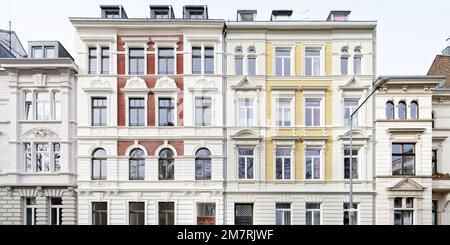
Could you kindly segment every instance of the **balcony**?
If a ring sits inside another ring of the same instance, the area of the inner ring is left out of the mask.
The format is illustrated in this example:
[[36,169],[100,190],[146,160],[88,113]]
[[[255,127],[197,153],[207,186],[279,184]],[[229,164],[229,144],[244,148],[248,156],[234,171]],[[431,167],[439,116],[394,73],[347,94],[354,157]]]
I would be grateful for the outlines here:
[[438,192],[446,191],[450,191],[450,174],[448,173],[436,173],[432,175],[433,182],[432,180],[433,191]]

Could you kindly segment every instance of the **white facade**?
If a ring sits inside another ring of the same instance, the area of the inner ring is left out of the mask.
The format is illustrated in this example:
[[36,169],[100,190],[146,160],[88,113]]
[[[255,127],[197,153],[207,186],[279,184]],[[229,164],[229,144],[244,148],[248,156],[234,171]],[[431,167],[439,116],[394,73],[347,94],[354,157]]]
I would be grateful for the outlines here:
[[[0,64],[0,81],[1,99],[0,112],[2,116],[0,127],[0,145],[3,150],[3,156],[0,160],[0,201],[2,202],[0,224],[36,224],[45,225],[53,223],[51,219],[56,219],[58,223],[67,224],[76,224],[76,214],[75,175],[76,163],[74,153],[75,149],[76,97],[75,92],[77,68],[71,59],[1,59]],[[62,211],[57,218],[52,216],[51,207],[52,199],[57,199],[52,201],[62,207]],[[35,217],[27,216],[25,206],[29,199],[33,199],[29,204],[34,207]]]

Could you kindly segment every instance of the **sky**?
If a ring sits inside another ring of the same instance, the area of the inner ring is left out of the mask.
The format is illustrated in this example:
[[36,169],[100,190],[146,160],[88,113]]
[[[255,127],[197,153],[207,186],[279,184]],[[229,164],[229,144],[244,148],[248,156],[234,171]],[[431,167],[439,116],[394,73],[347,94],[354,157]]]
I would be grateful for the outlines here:
[[292,19],[315,20],[325,20],[331,10],[351,10],[350,20],[378,20],[377,35],[377,75],[422,75],[426,74],[436,54],[440,54],[447,45],[446,39],[450,36],[450,0],[309,0],[258,0],[254,1],[232,0],[132,0],[125,1],[113,0],[1,0],[0,9],[0,29],[8,29],[8,22],[12,20],[12,28],[18,35],[27,50],[27,42],[34,40],[59,40],[71,54],[74,49],[74,29],[69,21],[69,17],[100,17],[100,4],[119,4],[123,5],[129,17],[141,18],[150,16],[148,4],[169,4],[173,6],[176,17],[182,17],[182,6],[193,4],[208,5],[209,17],[215,19],[236,20],[236,9],[257,9],[257,20],[269,20],[272,9],[294,9]]

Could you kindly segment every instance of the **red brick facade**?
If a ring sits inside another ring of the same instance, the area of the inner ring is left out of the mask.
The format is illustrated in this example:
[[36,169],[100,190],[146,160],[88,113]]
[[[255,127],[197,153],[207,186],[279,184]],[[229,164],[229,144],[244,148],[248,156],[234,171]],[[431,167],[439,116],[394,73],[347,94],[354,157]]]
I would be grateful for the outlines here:
[[[126,126],[126,108],[125,96],[122,90],[125,87],[127,79],[131,77],[122,77],[118,79],[118,110],[118,126]],[[175,80],[176,84],[179,89],[177,105],[177,126],[183,126],[183,89],[184,91],[183,78],[180,76],[174,75],[170,77]],[[157,111],[156,108],[154,94],[149,92],[148,96],[147,113],[147,126],[156,126],[157,124],[155,121]],[[147,75],[155,75],[155,65],[156,59],[155,54],[147,54]],[[118,75],[125,75],[126,57],[124,54],[119,54],[117,63],[118,65]],[[176,36],[134,36],[137,37],[148,37],[150,41],[152,37],[178,37],[179,39],[177,51],[183,52],[183,36],[174,35]],[[177,74],[183,74],[183,54],[176,54],[177,64]],[[158,78],[148,78],[142,77],[145,81],[148,88],[154,88]],[[119,36],[118,39],[117,52],[125,52],[124,46],[123,36]],[[155,51],[154,44],[151,40],[148,44],[147,42],[148,47],[147,51],[151,52]]]
[[[160,140],[154,140],[152,141],[144,140],[142,141],[138,141],[138,144],[143,146],[146,150],[149,156],[153,156],[157,155],[156,150],[158,147],[164,144],[164,141]],[[134,144],[134,141],[129,141],[125,140],[123,141],[118,141],[118,155],[121,156],[125,156],[126,152],[126,151],[130,146]],[[180,156],[184,155],[184,142],[181,140],[176,140],[172,141],[168,141],[168,144],[174,147],[177,152],[177,155]]]

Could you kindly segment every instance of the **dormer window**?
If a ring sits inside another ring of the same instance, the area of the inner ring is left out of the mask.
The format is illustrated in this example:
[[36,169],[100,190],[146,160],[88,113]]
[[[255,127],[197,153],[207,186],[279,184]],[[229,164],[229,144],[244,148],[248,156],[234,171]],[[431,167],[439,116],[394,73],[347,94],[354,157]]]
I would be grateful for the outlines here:
[[154,6],[150,6],[150,18],[153,19],[173,19],[174,17],[172,6],[168,5],[160,5]]
[[124,9],[121,5],[102,5],[100,6],[101,10],[101,16],[102,18],[111,19],[126,19],[127,17],[126,13]]
[[115,19],[120,18],[120,13],[118,9],[116,10],[106,10],[105,13],[105,18],[111,19]]
[[184,6],[183,17],[185,19],[208,19],[207,6]]
[[272,13],[270,21],[288,20],[290,20],[291,17],[293,12],[292,10],[273,10]]
[[256,17],[257,10],[238,10],[237,13],[237,21],[255,21]]

